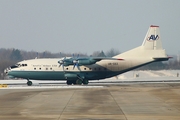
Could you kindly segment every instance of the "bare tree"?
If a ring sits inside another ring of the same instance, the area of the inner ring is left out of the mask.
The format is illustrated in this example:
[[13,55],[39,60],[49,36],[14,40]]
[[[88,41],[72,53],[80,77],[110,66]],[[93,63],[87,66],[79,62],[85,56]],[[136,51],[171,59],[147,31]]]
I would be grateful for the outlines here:
[[120,54],[119,50],[112,48],[106,52],[106,56],[108,57],[112,57],[116,55]]

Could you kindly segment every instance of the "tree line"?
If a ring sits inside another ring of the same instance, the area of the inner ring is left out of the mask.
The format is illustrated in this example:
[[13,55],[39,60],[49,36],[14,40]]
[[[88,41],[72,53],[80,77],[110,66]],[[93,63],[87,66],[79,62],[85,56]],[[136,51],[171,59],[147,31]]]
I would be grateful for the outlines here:
[[[121,53],[117,50],[113,48],[107,51],[108,52],[100,51],[95,51],[90,55],[85,54],[87,53],[66,53],[62,52],[56,53],[52,53],[48,51],[40,52],[32,51],[28,51],[16,49],[12,48],[13,49],[7,49],[1,48],[0,51],[0,79],[3,79],[5,75],[4,72],[5,69],[10,66],[13,65],[18,62],[24,60],[32,59],[37,58],[57,58],[66,57],[70,57],[74,56],[75,57],[79,56],[82,57],[112,57],[119,54]],[[141,70],[145,70],[149,69],[151,70],[168,69],[180,69],[180,62],[175,58],[173,59],[172,59],[168,62],[158,62],[152,63],[148,65],[139,68],[137,68]]]

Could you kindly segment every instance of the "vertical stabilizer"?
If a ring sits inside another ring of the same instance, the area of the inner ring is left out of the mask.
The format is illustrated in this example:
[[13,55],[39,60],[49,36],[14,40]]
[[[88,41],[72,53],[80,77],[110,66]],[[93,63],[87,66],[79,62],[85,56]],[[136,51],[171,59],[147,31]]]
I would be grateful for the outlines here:
[[148,30],[143,42],[141,46],[135,48],[123,53],[116,56],[113,57],[115,58],[167,58],[167,56],[165,50],[163,49],[161,39],[159,26],[151,25]]
[[151,25],[144,39],[144,41],[142,45],[143,47],[144,45],[144,49],[151,50],[158,50],[163,49],[162,46],[161,38],[160,33],[159,26],[157,26]]

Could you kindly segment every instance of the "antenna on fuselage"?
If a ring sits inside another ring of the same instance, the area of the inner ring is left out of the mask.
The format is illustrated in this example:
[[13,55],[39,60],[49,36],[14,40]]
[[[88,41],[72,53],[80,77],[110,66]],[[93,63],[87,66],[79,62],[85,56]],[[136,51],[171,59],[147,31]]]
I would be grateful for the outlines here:
[[37,51],[37,56],[34,58],[37,59],[39,58],[39,53]]
[[61,51],[59,54],[59,55],[61,59],[62,54],[61,56]]

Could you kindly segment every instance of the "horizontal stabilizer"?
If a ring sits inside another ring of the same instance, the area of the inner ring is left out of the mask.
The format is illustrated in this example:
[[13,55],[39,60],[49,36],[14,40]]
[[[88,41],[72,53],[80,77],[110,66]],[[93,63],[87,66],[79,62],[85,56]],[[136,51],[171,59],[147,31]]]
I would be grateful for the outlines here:
[[166,61],[170,59],[171,58],[173,57],[156,57],[152,59],[155,59],[153,60],[160,61]]

